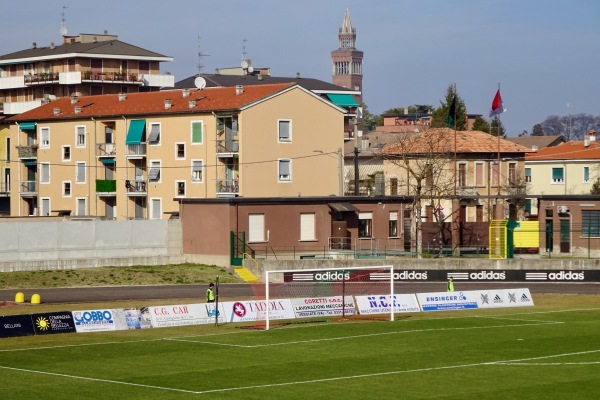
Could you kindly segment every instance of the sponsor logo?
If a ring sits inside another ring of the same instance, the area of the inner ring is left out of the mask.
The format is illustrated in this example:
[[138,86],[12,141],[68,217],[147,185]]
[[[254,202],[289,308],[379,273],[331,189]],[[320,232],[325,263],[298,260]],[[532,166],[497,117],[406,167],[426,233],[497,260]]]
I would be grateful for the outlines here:
[[522,303],[525,302],[531,302],[531,301],[527,296],[525,293],[523,293],[520,300]]
[[508,293],[509,301],[509,303],[516,303],[516,293]]
[[318,273],[314,275],[314,279],[318,281],[340,281],[349,280],[350,278],[350,273],[346,272],[327,272],[323,273]]
[[504,303],[504,302],[499,295],[496,295],[494,298],[493,302],[496,304],[500,304]]
[[245,316],[247,311],[246,310],[245,306],[241,303],[240,302],[236,302],[233,306],[233,311],[235,315],[241,318]]
[[37,328],[42,331],[47,331],[49,328],[50,330],[50,323],[48,319],[45,317],[41,316],[37,318],[35,322]]
[[583,271],[579,272],[567,271],[560,271],[558,272],[554,272],[548,273],[548,280],[575,280],[573,281],[581,280],[581,281],[585,279],[584,273]]
[[427,271],[414,271],[403,270],[405,271],[398,272],[394,272],[394,280],[427,280]]
[[73,315],[76,325],[90,324],[107,323],[114,323],[112,313],[108,310],[98,310],[94,311],[74,312]]
[[487,294],[481,294],[481,300],[482,304],[489,304],[489,295]]
[[504,280],[506,279],[506,275],[504,271],[500,272],[488,271],[481,271],[479,272],[470,273],[469,275],[469,279],[474,280]]

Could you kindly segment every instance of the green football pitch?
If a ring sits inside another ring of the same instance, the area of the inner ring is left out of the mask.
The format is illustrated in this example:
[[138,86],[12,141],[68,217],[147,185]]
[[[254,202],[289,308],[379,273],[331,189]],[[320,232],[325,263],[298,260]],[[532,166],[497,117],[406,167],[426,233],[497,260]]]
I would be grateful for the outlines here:
[[266,331],[244,329],[233,324],[179,327],[105,333],[83,333],[0,339],[0,388],[3,399],[238,399],[495,399],[598,399],[600,395],[600,297],[596,295],[534,295],[536,306],[527,308],[396,314],[396,321],[352,320],[341,321],[325,320],[285,325]]

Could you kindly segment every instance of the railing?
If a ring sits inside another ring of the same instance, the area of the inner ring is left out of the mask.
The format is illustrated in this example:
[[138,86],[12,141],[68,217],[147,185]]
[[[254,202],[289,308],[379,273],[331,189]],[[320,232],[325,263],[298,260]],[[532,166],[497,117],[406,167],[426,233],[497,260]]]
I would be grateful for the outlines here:
[[145,156],[146,154],[146,143],[141,143],[139,144],[127,144],[126,151],[126,156]]
[[239,193],[239,179],[221,179],[216,181],[216,188],[217,194],[235,194]]
[[37,158],[37,152],[38,148],[37,144],[32,146],[18,146],[18,157],[21,159],[30,159]]
[[147,184],[146,180],[137,179],[135,180],[126,180],[125,183],[127,193],[145,193],[146,191]]
[[217,149],[217,153],[238,153],[239,151],[239,141],[237,140],[227,139],[223,139],[221,140],[217,140],[216,143]]
[[96,156],[101,157],[106,157],[115,156],[116,154],[116,147],[114,143],[102,143],[97,145],[96,150]]
[[36,187],[36,181],[20,181],[20,193],[35,193],[37,192]]
[[96,193],[116,192],[116,180],[96,180]]
[[43,83],[54,82],[59,80],[59,73],[41,73],[37,74],[30,74],[24,75],[24,79],[25,83],[32,84]]

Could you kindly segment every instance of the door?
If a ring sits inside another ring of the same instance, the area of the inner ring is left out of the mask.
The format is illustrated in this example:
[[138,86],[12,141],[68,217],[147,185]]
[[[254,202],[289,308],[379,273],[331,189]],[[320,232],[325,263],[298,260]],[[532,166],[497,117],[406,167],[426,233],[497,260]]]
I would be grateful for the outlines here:
[[547,220],[546,221],[546,252],[552,252],[553,248],[553,220],[549,219]]
[[560,219],[560,253],[570,253],[570,219]]
[[332,249],[350,249],[350,242],[348,239],[347,221],[332,221],[332,226],[331,233],[332,231],[331,246]]

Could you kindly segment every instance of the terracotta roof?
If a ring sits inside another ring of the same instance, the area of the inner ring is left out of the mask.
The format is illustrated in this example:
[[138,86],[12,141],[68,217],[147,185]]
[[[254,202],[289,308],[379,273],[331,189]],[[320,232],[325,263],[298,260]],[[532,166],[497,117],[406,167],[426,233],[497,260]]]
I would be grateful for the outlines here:
[[[456,131],[456,152],[461,154],[470,153],[511,153],[527,153],[531,151],[527,148],[503,139],[498,140],[498,138],[487,133],[479,131]],[[422,153],[428,153],[437,151],[444,152],[454,152],[454,137],[455,131],[448,128],[434,128],[413,135],[414,139],[409,139],[411,143],[409,147],[410,152],[417,154]],[[382,151],[388,154],[395,154],[407,148],[398,143],[387,145]]]
[[561,143],[564,143],[565,141],[563,137],[559,135],[553,135],[551,136],[528,136],[508,138],[506,140],[513,142],[532,149],[536,147],[540,149],[551,146],[555,146]]
[[600,142],[592,141],[586,148],[584,141],[569,141],[556,146],[548,147],[541,149],[534,153],[527,154],[525,158],[526,161],[538,161],[561,160],[595,159],[600,159]]
[[[71,98],[61,98],[8,119],[16,122],[23,121],[73,119],[108,116],[124,116],[158,114],[192,113],[231,110],[238,109],[294,86],[292,83],[284,84],[262,85],[243,87],[243,93],[237,95],[235,87],[197,89],[189,90],[189,97],[183,97],[183,90],[173,90],[139,93],[126,93],[124,101],[119,101],[119,94],[113,94],[79,97],[76,104],[72,104]],[[165,109],[165,103],[167,99],[171,99],[171,108]],[[196,100],[196,105],[191,109],[189,105],[190,100]],[[75,111],[76,107],[80,107],[80,111],[77,115]],[[54,113],[55,108],[59,110],[58,115]]]

